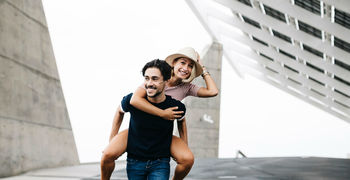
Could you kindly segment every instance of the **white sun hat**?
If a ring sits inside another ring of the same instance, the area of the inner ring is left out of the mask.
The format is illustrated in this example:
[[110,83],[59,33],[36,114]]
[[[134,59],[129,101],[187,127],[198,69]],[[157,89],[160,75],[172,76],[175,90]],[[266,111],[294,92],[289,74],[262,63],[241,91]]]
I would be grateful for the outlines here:
[[176,59],[183,57],[187,58],[193,61],[195,66],[194,67],[192,70],[190,77],[185,80],[182,81],[185,82],[190,82],[195,78],[202,74],[203,70],[202,66],[198,63],[198,54],[193,48],[189,47],[184,47],[186,48],[181,49],[174,54],[168,56],[165,60],[167,63],[173,67],[173,61]]

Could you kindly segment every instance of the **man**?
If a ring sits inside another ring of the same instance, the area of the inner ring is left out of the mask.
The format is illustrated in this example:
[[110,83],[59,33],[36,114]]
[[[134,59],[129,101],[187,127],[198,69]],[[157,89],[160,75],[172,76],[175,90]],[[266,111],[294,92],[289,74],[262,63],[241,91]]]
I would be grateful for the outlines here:
[[[118,141],[114,140],[119,136],[112,137],[117,134],[123,118],[124,112],[130,112],[130,120],[126,152],[128,153],[127,160],[127,169],[128,179],[169,179],[170,169],[170,147],[172,138],[173,126],[174,121],[165,120],[160,117],[149,114],[137,109],[130,104],[130,100],[133,94],[129,94],[123,98],[114,120],[111,136],[112,138],[109,145],[104,152],[101,162],[101,179],[109,179],[114,168],[114,160],[110,161],[110,156],[116,154],[113,143]],[[165,95],[164,90],[166,83],[171,78],[171,67],[165,61],[157,59],[147,63],[142,69],[142,73],[144,77],[144,83],[147,94],[147,100],[158,108],[165,109],[177,106],[179,110],[185,112],[185,106],[181,102],[174,99],[169,96]],[[184,118],[184,113],[183,113],[180,119]]]

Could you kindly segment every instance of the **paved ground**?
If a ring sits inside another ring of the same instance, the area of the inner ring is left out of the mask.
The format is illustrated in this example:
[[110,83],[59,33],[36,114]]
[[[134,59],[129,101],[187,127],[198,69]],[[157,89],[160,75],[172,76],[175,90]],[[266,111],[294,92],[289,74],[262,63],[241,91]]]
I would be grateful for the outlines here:
[[[230,179],[239,180],[350,180],[350,159],[319,158],[313,157],[306,158],[298,157],[283,157],[279,158],[261,158],[221,159],[214,158],[212,159],[197,159],[194,166],[186,179],[191,180],[226,180]],[[97,162],[92,164],[83,164],[78,166],[64,167],[60,168],[39,170],[31,172],[18,176],[8,178],[4,178],[4,180],[93,180],[100,179],[99,165]],[[115,171],[112,176],[111,180],[118,180],[127,179],[125,168],[125,161],[118,161]],[[173,161],[171,164],[173,173],[175,165]]]

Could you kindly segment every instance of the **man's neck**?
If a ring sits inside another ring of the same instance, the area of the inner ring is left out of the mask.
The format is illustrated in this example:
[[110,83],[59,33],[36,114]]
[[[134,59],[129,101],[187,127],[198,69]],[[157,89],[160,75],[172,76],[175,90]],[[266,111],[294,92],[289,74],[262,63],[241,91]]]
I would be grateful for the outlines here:
[[150,102],[155,103],[160,103],[164,101],[165,101],[166,97],[164,93],[163,91],[163,93],[158,95],[159,96],[153,97],[151,97],[147,96],[147,98]]

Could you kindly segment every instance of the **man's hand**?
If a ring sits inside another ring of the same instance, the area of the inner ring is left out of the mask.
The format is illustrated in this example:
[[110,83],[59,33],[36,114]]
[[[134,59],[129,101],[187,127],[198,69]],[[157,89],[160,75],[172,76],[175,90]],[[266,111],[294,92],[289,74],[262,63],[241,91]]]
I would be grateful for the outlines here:
[[174,111],[178,109],[178,107],[171,107],[169,108],[168,108],[164,110],[163,111],[162,116],[160,116],[164,119],[169,120],[174,120],[183,116],[181,114],[185,113],[182,111]]

